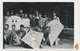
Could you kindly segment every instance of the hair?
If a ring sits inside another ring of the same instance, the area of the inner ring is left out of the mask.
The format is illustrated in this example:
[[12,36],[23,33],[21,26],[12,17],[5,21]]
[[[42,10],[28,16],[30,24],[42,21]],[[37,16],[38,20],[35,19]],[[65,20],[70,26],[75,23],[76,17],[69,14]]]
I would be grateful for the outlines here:
[[20,28],[24,27],[24,25],[20,25]]
[[13,23],[12,28],[13,26],[16,27]]

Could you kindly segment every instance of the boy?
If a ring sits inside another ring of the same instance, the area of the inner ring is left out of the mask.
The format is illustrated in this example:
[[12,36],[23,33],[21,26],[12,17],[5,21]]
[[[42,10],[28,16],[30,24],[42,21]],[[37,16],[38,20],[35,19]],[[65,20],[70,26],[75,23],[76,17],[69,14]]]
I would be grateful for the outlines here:
[[20,39],[17,35],[17,33],[16,26],[14,25],[12,25],[12,28],[10,38],[10,45],[19,45],[20,43]]
[[24,29],[24,25],[20,25],[20,30],[18,30],[17,35],[18,33],[18,37],[22,39],[25,35],[26,33],[26,31]]

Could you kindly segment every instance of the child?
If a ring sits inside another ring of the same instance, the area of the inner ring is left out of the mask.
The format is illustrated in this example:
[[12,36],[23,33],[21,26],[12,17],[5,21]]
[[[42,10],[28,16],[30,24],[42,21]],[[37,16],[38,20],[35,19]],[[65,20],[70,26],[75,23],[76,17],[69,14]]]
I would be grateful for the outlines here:
[[19,45],[20,43],[20,39],[17,34],[16,26],[14,25],[12,25],[12,28],[10,38],[10,45]]
[[18,35],[21,39],[25,36],[26,32],[24,29],[24,25],[20,25],[20,31],[19,29],[17,33]]
[[10,40],[10,36],[11,32],[8,28],[10,27],[8,26],[10,25],[6,24],[5,23],[3,32],[4,34],[4,40],[7,44],[11,43],[8,41]]

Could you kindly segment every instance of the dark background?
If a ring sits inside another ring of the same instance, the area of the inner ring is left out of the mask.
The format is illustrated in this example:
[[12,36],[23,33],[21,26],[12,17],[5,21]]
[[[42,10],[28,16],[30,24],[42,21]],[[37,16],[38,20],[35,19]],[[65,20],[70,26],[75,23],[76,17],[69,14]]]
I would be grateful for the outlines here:
[[[69,27],[69,28],[74,28],[74,2],[3,2],[3,16],[5,16],[7,11],[11,11],[11,10],[14,10],[16,12],[16,11],[19,11],[21,9],[24,11],[24,13],[30,14],[31,13],[31,14],[34,13],[34,11],[38,11],[41,12],[42,14],[46,12],[49,15],[49,14],[52,15],[52,11],[55,11],[57,13],[57,15],[60,19],[61,22],[66,27],[66,25],[67,25],[67,27]],[[66,24],[67,23],[67,24]]]

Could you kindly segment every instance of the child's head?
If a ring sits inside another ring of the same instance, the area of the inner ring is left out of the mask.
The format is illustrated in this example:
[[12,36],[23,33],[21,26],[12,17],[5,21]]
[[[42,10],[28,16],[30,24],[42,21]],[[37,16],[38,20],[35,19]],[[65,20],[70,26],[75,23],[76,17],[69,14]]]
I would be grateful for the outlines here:
[[20,13],[23,13],[23,10],[20,10]]
[[9,16],[9,10],[7,13],[7,16]]
[[36,16],[38,16],[39,12],[37,11],[35,11]]
[[48,17],[47,16],[47,13],[44,13],[44,18]]
[[6,23],[4,26],[5,29],[8,29],[9,27],[8,23],[7,25]]
[[24,25],[20,25],[20,29],[23,30],[24,30]]
[[27,16],[29,15],[25,14],[25,18],[29,17]]
[[14,25],[12,25],[12,29],[15,30],[16,26]]
[[53,17],[57,15],[56,14],[53,10]]
[[43,14],[39,13],[39,17],[42,17],[42,15]]

